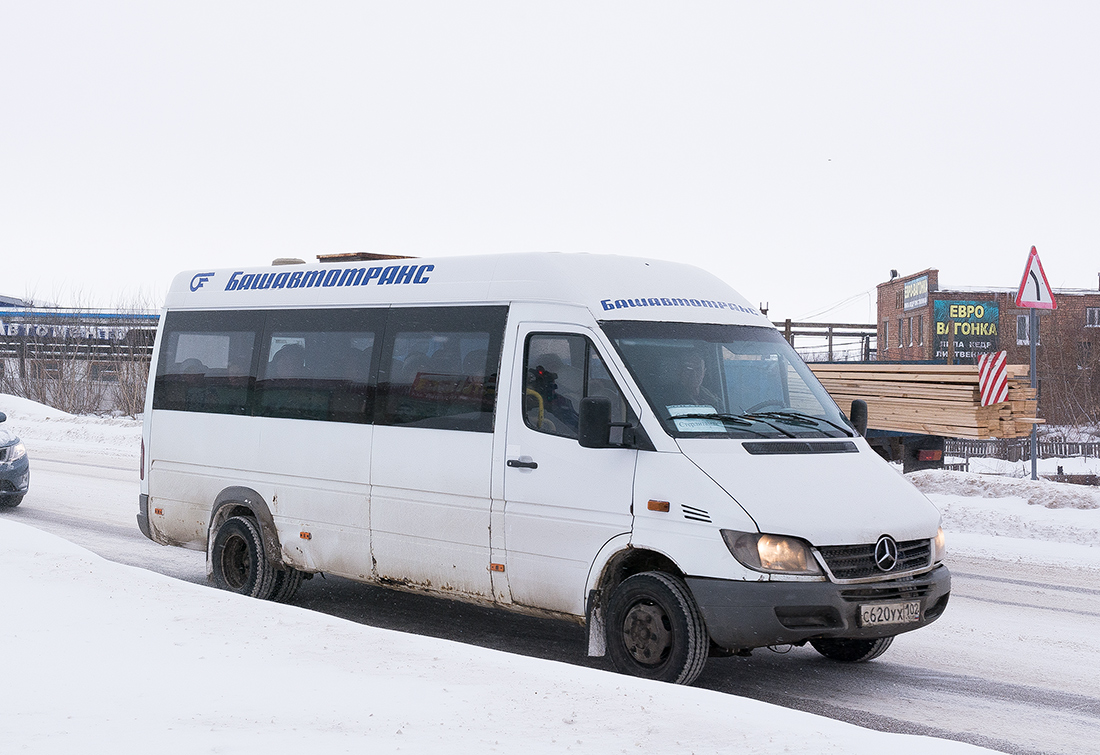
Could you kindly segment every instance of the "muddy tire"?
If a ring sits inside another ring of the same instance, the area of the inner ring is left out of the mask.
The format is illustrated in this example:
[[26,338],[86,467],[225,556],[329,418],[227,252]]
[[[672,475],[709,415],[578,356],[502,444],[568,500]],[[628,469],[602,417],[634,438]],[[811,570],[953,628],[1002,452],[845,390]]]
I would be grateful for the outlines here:
[[216,587],[263,600],[271,596],[275,581],[276,571],[267,559],[259,526],[253,519],[237,516],[228,519],[218,528],[211,552],[213,578]]
[[837,638],[810,640],[811,646],[823,656],[835,661],[849,663],[858,663],[870,661],[882,655],[890,646],[893,640],[893,636],[875,639],[841,639]]
[[634,676],[680,684],[691,684],[701,672],[708,656],[710,641],[703,619],[689,589],[682,580],[663,572],[646,572],[629,577],[616,588],[608,600],[606,626],[607,652],[617,671]]
[[270,599],[275,602],[286,603],[291,601],[298,591],[306,574],[296,569],[288,567],[276,572]]

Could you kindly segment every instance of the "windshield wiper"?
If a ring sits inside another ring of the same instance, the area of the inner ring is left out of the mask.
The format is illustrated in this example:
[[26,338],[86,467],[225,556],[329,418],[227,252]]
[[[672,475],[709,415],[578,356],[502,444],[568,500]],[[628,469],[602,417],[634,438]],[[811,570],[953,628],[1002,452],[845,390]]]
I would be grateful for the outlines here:
[[[743,428],[752,433],[761,437],[767,437],[767,435],[751,429],[752,426],[755,422],[751,418],[747,419],[741,415],[737,415],[718,413],[688,413],[690,414],[669,415],[669,419],[674,421],[678,419],[705,419],[716,420]],[[762,422],[786,434],[791,435],[780,428],[774,426],[767,422]]]
[[794,425],[809,427],[822,423],[829,425],[841,431],[848,437],[853,437],[854,433],[850,428],[843,426],[826,419],[794,410],[786,410],[782,411],[769,411],[743,415],[750,418],[761,417],[773,418]]

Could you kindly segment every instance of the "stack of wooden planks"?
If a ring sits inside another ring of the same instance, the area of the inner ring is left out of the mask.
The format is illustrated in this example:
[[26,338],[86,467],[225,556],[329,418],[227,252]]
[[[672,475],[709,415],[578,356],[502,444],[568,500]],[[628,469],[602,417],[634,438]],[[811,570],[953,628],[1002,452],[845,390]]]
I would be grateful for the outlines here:
[[1007,365],[1008,399],[1000,404],[984,407],[980,405],[978,367],[970,365],[921,365],[884,363],[836,364],[817,364],[808,365],[840,407],[847,413],[854,399],[863,399],[868,405],[868,428],[973,439],[1025,437],[1029,435],[1033,424],[1038,423],[1036,391],[1029,386],[1028,365]]

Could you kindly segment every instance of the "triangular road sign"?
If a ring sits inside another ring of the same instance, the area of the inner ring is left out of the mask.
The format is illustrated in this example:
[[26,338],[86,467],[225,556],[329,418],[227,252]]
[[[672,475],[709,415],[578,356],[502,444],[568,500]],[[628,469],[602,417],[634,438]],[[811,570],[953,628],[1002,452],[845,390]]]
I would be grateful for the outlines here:
[[1046,277],[1035,247],[1033,246],[1030,252],[1019,289],[1015,301],[1016,306],[1026,308],[1049,309],[1056,309],[1057,305],[1051,288]]

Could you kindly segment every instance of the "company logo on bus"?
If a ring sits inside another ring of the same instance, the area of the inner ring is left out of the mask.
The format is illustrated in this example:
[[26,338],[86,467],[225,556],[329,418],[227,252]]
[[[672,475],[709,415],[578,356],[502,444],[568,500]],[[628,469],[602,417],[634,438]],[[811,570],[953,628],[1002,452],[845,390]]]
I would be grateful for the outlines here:
[[[425,284],[431,281],[427,274],[434,270],[434,264],[394,266],[382,267],[339,268],[260,273],[233,272],[225,286],[224,291],[265,290],[269,289],[326,288],[352,286]],[[192,291],[198,290],[193,279]]]
[[207,272],[205,273],[198,273],[194,275],[190,283],[190,290],[194,292],[203,287],[205,283],[209,281],[216,274],[213,272]]
[[763,316],[757,309],[730,302],[689,298],[665,298],[612,299],[601,300],[602,310],[607,311],[639,307],[686,307],[724,309],[759,316]]

